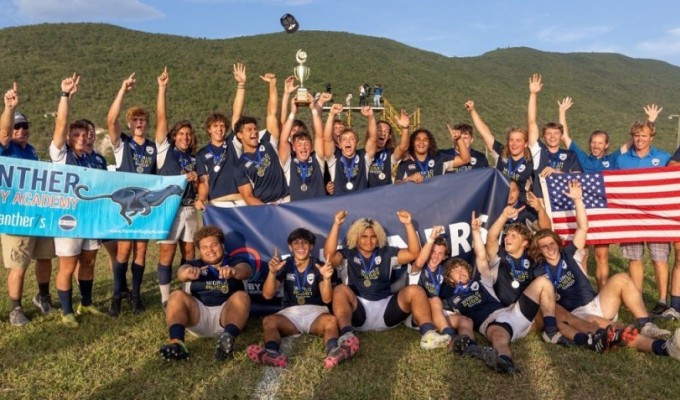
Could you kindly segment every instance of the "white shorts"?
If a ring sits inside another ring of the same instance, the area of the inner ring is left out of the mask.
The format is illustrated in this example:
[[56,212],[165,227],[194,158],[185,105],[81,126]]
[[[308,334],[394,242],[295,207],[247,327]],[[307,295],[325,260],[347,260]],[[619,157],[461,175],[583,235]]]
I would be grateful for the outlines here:
[[164,240],[160,240],[156,243],[163,244],[174,244],[178,241],[182,241],[188,243],[192,243],[194,235],[198,228],[198,214],[196,209],[192,206],[181,206],[176,215],[167,238]]
[[276,314],[287,318],[295,327],[300,333],[310,333],[310,329],[315,320],[321,315],[330,312],[326,306],[314,305],[298,305],[288,307],[280,311]]
[[486,331],[489,325],[493,322],[504,323],[508,324],[512,328],[513,334],[510,341],[514,341],[525,337],[529,332],[533,321],[527,319],[521,311],[518,301],[509,306],[498,310],[497,310],[491,314],[487,318],[482,324],[479,329],[479,332],[486,337]]
[[237,207],[246,206],[246,204],[244,200],[237,200],[231,201],[229,200],[227,201],[211,200],[209,204],[216,207],[223,208],[233,208]]
[[387,298],[375,301],[371,301],[357,296],[357,300],[361,303],[365,311],[366,316],[364,324],[359,327],[354,327],[359,331],[380,331],[389,329],[393,327],[386,326],[384,319],[385,312],[388,304],[392,297],[392,296],[387,297]]
[[54,238],[55,250],[56,255],[60,257],[68,257],[80,255],[83,250],[95,250],[99,249],[101,243],[100,240],[92,239],[66,238]]
[[[589,316],[594,316],[606,319],[610,319],[608,317],[604,315],[601,305],[599,295],[592,300],[592,301],[585,305],[577,308],[571,311],[572,314],[580,318],[585,319]],[[618,321],[618,312],[611,319],[613,321]]]
[[220,335],[224,330],[220,323],[220,315],[225,303],[221,305],[208,307],[198,300],[194,299],[197,303],[199,308],[199,320],[196,325],[186,328],[190,333],[198,337],[205,338],[216,337]]

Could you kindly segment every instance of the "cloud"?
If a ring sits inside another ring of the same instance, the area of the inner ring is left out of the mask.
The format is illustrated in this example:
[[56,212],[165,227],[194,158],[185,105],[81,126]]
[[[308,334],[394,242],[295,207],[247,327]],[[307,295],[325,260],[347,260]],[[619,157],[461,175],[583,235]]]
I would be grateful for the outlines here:
[[186,3],[211,5],[212,4],[236,3],[241,4],[255,4],[259,3],[267,5],[299,6],[307,5],[318,2],[318,0],[181,0]]
[[538,39],[544,42],[553,43],[566,43],[579,41],[588,39],[589,40],[605,34],[611,31],[612,27],[601,26],[596,27],[584,28],[571,28],[567,29],[558,27],[551,27],[543,30],[538,33]]
[[641,42],[636,46],[638,50],[650,56],[654,56],[656,58],[659,56],[680,54],[680,28],[675,28],[665,32],[665,35],[657,39],[648,41]]
[[115,20],[126,21],[160,19],[166,17],[161,11],[138,0],[11,0],[17,11],[16,15],[32,22],[65,22],[88,21],[106,21]]

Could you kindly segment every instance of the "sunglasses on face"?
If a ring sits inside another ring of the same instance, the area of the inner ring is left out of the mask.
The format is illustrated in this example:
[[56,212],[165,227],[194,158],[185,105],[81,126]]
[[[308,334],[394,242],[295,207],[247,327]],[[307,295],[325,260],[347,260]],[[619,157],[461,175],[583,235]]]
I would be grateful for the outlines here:
[[29,128],[29,123],[27,122],[21,122],[23,123],[18,123],[14,125],[14,129],[17,130],[22,130],[20,129],[28,130]]

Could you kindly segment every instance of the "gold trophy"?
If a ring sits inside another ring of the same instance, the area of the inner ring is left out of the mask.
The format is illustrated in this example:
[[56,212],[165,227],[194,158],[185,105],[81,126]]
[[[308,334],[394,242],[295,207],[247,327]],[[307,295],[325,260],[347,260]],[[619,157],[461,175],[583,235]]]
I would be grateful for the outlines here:
[[302,106],[309,105],[310,101],[308,99],[307,90],[304,86],[304,82],[309,78],[310,68],[304,65],[307,59],[307,54],[301,49],[296,52],[296,61],[300,64],[294,68],[294,74],[295,78],[299,81],[300,85],[297,91],[297,94],[295,99],[295,103]]

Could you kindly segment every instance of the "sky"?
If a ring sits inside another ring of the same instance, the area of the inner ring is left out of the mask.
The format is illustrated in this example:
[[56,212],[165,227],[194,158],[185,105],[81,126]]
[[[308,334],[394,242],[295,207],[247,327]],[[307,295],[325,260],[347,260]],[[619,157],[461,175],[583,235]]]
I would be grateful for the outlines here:
[[456,57],[478,56],[494,49],[524,46],[544,51],[565,53],[574,52],[600,52],[617,53],[636,58],[658,59],[680,67],[680,0],[637,1],[581,0],[562,1],[514,0],[440,0],[436,1],[420,0],[184,0],[0,0],[0,28],[46,23],[67,22],[102,22],[151,33],[160,33],[202,38],[221,39],[281,32],[280,17],[288,12],[295,16],[302,30],[339,31],[391,39],[416,48]]

